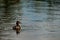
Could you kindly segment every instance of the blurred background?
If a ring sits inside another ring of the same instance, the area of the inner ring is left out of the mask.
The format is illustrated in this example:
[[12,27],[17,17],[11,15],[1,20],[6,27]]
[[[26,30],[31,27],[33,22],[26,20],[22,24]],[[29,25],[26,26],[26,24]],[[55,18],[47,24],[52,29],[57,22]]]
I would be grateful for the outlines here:
[[[60,40],[60,0],[0,0],[0,40]],[[17,20],[21,22],[22,24],[21,25],[22,29],[21,33],[17,36],[15,32],[15,31],[12,30],[12,28],[15,24]]]

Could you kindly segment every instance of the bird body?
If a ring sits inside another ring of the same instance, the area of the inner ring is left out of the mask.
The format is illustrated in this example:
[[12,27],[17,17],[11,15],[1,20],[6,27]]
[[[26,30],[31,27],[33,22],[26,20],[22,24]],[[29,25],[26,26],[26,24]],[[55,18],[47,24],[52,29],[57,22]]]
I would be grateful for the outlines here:
[[16,24],[17,25],[13,27],[13,30],[15,30],[17,34],[20,33],[21,29],[21,25],[18,24],[21,22],[17,21]]

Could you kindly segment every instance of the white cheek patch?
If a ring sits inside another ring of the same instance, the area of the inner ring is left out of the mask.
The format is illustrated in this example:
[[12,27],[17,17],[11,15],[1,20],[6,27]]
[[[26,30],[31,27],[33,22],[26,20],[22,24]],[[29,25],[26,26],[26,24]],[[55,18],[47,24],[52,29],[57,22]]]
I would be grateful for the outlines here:
[[19,24],[20,26],[22,25],[20,24]]

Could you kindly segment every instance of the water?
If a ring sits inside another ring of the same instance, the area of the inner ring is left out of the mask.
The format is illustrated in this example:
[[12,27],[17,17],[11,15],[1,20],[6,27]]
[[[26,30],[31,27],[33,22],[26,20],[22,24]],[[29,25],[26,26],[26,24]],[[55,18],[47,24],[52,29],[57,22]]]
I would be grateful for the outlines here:
[[[6,8],[2,7],[4,4],[1,4],[0,11],[0,29],[3,29],[1,30],[0,31],[0,40],[60,40],[60,5],[57,3],[42,1],[35,1],[29,0],[31,1],[26,0],[28,1],[24,0],[21,0],[20,3],[15,4],[10,6],[9,7],[7,11],[8,11],[8,13],[4,13],[5,10],[4,9]],[[16,35],[15,31],[12,30],[12,28],[15,24],[17,20],[21,21],[22,25],[21,23],[22,29],[22,30],[20,34]]]

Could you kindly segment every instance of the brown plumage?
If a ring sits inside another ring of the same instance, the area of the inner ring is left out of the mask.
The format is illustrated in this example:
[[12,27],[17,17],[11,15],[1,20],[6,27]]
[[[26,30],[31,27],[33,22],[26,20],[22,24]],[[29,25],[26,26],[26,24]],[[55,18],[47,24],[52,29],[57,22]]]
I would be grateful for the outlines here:
[[17,34],[20,33],[21,29],[21,25],[18,25],[22,23],[18,21],[17,21],[16,24],[17,25],[13,27],[13,30],[15,30]]

